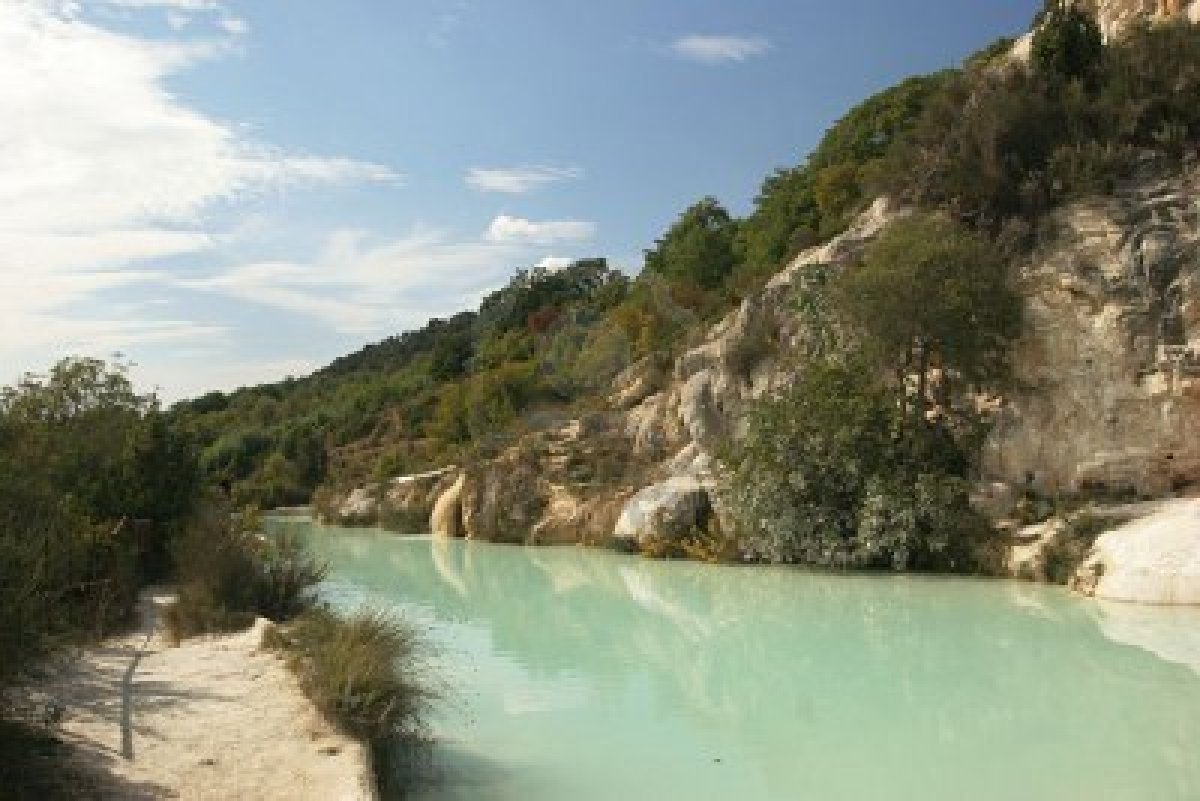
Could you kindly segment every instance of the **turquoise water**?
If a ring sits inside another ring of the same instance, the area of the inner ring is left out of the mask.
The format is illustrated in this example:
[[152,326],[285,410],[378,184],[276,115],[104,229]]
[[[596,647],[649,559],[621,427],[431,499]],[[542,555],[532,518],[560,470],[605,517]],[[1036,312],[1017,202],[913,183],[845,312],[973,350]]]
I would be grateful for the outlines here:
[[339,605],[369,602],[399,609],[429,629],[440,651],[442,677],[454,698],[437,716],[436,784],[426,789],[424,799],[619,801],[690,799],[809,799],[828,801],[979,799],[1200,800],[1200,669],[1160,658],[1149,647],[1177,658],[1180,644],[1200,637],[1200,611],[1139,610],[1134,614],[1072,598],[1056,588],[975,580],[827,575],[790,570],[656,562],[577,548],[531,549],[398,537],[380,532],[324,528],[296,520],[271,523],[304,532],[331,568],[327,596]]

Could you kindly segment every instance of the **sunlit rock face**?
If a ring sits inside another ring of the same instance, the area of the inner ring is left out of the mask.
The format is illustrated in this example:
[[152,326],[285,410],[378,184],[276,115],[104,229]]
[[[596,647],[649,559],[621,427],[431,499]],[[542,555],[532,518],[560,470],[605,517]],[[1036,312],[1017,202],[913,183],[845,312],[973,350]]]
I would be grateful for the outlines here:
[[1117,37],[1139,22],[1188,19],[1194,22],[1200,19],[1200,3],[1189,0],[1083,0],[1079,5],[1095,14],[1102,30],[1107,38]]
[[815,265],[845,265],[859,256],[866,245],[889,223],[906,213],[882,197],[861,215],[846,232],[823,245],[805,251],[758,292],[750,296],[706,333],[700,343],[676,359],[669,385],[626,412],[628,429],[638,452],[676,454],[693,444],[711,453],[731,436],[737,436],[741,415],[752,401],[794,380],[801,365],[795,355],[805,349],[805,339],[812,335],[806,321],[796,308],[796,291],[806,272]]
[[706,528],[712,512],[708,491],[704,484],[695,477],[679,476],[646,488],[629,500],[616,524],[614,538],[617,543],[631,550],[642,550],[660,543],[669,544],[678,542]]
[[1078,570],[1072,580],[1073,589],[1106,600],[1165,605],[1200,605],[1200,500],[1190,499],[1166,502],[1154,513],[1101,535],[1088,559]]
[[999,417],[986,450],[985,469],[990,476],[1052,493],[1093,489],[1130,490],[1153,495],[1167,494],[1200,480],[1200,206],[1196,202],[1199,172],[1168,178],[1145,177],[1118,187],[1115,196],[1075,203],[1046,220],[1041,246],[1025,269],[1027,332],[1015,351],[1017,381],[1027,389],[1014,395]]

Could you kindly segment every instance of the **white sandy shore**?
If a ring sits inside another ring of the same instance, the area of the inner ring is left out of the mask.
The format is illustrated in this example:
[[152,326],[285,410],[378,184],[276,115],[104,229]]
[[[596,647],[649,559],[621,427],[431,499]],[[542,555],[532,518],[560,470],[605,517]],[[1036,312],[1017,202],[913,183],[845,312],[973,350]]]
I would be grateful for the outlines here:
[[66,708],[61,735],[71,747],[72,756],[111,779],[110,797],[124,799],[170,798],[211,801],[250,799],[257,801],[365,801],[374,797],[365,748],[327,724],[302,694],[296,680],[278,656],[258,649],[265,620],[242,634],[185,641],[180,647],[169,647],[162,634],[160,614],[170,596],[147,592],[139,606],[139,630],[89,649],[49,677],[39,688]]

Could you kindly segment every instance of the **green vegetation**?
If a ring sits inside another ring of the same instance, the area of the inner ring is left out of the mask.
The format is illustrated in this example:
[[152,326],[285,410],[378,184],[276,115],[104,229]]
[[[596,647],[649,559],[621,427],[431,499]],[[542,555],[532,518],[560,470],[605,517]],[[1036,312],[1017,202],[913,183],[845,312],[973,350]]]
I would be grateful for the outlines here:
[[1032,44],[1032,65],[1037,72],[1047,75],[1069,79],[1087,79],[1092,78],[1103,57],[1103,41],[1100,29],[1093,16],[1072,4],[1068,5],[1052,0],[1040,17],[1040,24]]
[[737,230],[736,222],[716,199],[707,197],[690,207],[656,244],[654,248],[646,252],[645,266],[647,270],[677,281],[696,285],[704,290],[713,290],[721,286],[733,270],[736,263],[733,245]]
[[411,779],[411,755],[427,740],[426,719],[431,706],[439,696],[429,681],[428,647],[419,632],[395,618],[381,612],[365,610],[343,616],[318,607],[301,616],[289,626],[272,628],[264,640],[265,644],[288,655],[291,668],[298,674],[304,692],[331,721],[371,746],[381,793],[386,797],[401,797]]
[[[294,539],[263,537],[258,516],[252,509],[235,516],[218,491],[204,488],[196,445],[179,420],[160,411],[155,397],[135,393],[122,366],[89,359],[66,359],[45,377],[27,376],[18,386],[0,390],[0,652],[0,797],[99,798],[99,782],[65,761],[65,748],[56,742],[48,710],[31,709],[16,686],[46,659],[70,646],[93,641],[126,625],[140,588],[150,581],[177,581],[180,600],[168,610],[168,623],[176,636],[241,629],[260,615],[279,622],[305,614],[307,659],[322,666],[313,679],[316,688],[330,675],[325,666],[341,665],[337,681],[351,681],[347,697],[360,707],[334,709],[336,718],[357,734],[371,721],[396,723],[397,731],[417,730],[425,707],[415,684],[416,637],[399,623],[360,616],[342,622],[314,609],[315,589],[325,571]],[[211,396],[199,402],[212,409],[225,407]]]
[[279,623],[287,621],[312,608],[315,603],[315,588],[324,577],[325,571],[294,539],[283,537],[268,539],[262,536],[260,520],[253,509],[234,516],[224,504],[213,499],[187,524],[173,543],[173,557],[177,566],[178,600],[167,611],[166,620],[176,640],[206,633],[230,632],[247,628],[259,615]]
[[744,524],[739,534],[742,550],[767,561],[859,568],[971,570],[983,560],[975,547],[987,528],[969,509],[966,471],[970,458],[945,423],[912,424],[911,397],[874,379],[862,363],[814,363],[796,384],[759,404],[752,414],[747,436],[735,445],[728,459],[732,472],[730,499]]
[[970,387],[997,387],[1006,379],[1009,344],[1020,332],[1021,303],[1009,280],[1007,265],[982,238],[941,217],[920,215],[895,223],[868,248],[860,264],[832,278],[823,272],[801,289],[799,302],[819,347],[811,353],[799,381],[756,405],[745,437],[732,445],[728,460],[733,471],[731,498],[744,524],[743,548],[763,559],[840,567],[960,570],[980,569],[991,561],[982,545],[988,528],[969,508],[970,475],[984,422],[971,407],[955,403],[954,381]]
[[88,798],[93,782],[63,761],[43,713],[24,708],[23,696],[11,688],[42,661],[70,645],[99,638],[126,623],[141,585],[167,573],[167,543],[182,520],[191,512],[199,482],[198,469],[190,440],[169,426],[154,397],[135,393],[122,366],[88,359],[66,359],[54,367],[48,376],[26,376],[18,386],[0,389],[0,654],[0,797]]
[[59,363],[47,377],[27,376],[19,386],[0,390],[0,649],[6,656],[0,663],[0,686],[60,645],[105,634],[125,622],[141,584],[165,574],[167,542],[173,529],[191,512],[199,476],[190,441],[168,425],[154,397],[135,394],[123,368],[85,359],[69,359]]

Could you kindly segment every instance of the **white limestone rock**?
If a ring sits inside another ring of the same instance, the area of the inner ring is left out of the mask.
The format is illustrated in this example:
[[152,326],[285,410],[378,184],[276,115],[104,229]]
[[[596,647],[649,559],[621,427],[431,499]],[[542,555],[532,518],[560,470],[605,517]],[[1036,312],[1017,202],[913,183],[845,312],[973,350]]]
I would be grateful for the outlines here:
[[1200,605],[1200,498],[1166,502],[1156,512],[1101,535],[1096,542],[1091,554],[1075,575],[1071,585],[1079,591],[1105,600],[1168,605]]

